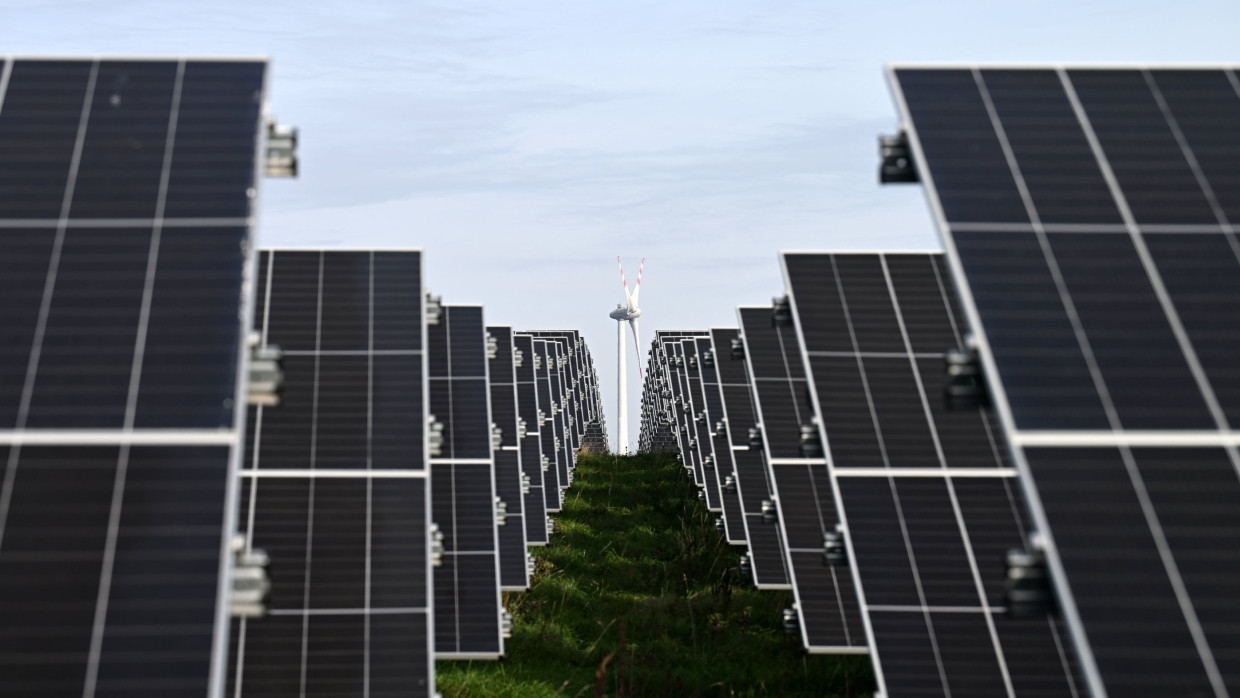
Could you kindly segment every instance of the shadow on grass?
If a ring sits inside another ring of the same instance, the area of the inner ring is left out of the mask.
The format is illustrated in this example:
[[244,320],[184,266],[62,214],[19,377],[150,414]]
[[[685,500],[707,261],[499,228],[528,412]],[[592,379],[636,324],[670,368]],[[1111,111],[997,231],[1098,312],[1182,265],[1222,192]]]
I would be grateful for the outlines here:
[[696,497],[696,488],[672,455],[647,454],[627,457],[582,456],[550,546],[533,549],[538,564],[531,591],[506,595],[506,606],[514,615],[514,636],[506,643],[508,658],[499,662],[438,662],[438,687],[446,698],[478,698],[489,696],[869,696],[874,689],[868,658],[805,655],[798,638],[784,635],[781,611],[793,602],[788,592],[758,592],[738,575],[740,549],[728,545],[714,529],[714,517]]

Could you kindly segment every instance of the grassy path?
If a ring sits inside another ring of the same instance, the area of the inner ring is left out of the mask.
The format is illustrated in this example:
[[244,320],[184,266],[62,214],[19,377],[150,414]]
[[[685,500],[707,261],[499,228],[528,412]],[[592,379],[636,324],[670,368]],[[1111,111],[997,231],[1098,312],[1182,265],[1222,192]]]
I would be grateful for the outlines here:
[[782,609],[792,604],[790,593],[757,591],[738,576],[739,553],[714,530],[714,518],[696,498],[696,490],[674,458],[662,454],[620,458],[582,456],[550,546],[535,550],[538,565],[532,591],[508,596],[507,605],[515,617],[514,637],[508,642],[509,658],[500,662],[438,662],[438,685],[445,698],[521,696],[869,696],[873,691],[868,659],[804,655],[798,637],[786,637],[781,626]]

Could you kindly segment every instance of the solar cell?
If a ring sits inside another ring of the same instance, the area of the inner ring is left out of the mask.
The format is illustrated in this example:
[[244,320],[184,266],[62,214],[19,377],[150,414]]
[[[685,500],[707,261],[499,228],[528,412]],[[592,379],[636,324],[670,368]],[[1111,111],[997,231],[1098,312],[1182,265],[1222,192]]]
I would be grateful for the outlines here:
[[365,692],[375,695],[431,695],[434,691],[430,604],[429,509],[425,440],[426,405],[421,252],[391,250],[280,250],[260,251],[255,328],[266,343],[286,347],[284,391],[279,405],[250,407],[241,488],[239,525],[249,550],[260,549],[270,555],[271,590],[265,617],[239,619],[233,626],[227,694],[237,696]]
[[[0,487],[0,645],[0,694],[219,695],[225,662],[234,473],[240,450],[239,401],[244,400],[242,339],[253,201],[266,61],[42,59],[0,58],[0,284],[7,301],[0,310],[0,441],[5,465]],[[193,193],[183,174],[199,166],[202,146],[220,145],[228,156],[196,174],[197,185],[214,193],[190,216],[182,204]],[[216,100],[214,132],[203,133],[202,102]]]
[[[996,405],[1023,478],[1030,489],[1031,512],[1046,543],[1047,562],[1092,694],[1122,695],[1167,689],[1221,695],[1240,691],[1240,662],[1212,622],[1221,612],[1210,589],[1189,582],[1202,551],[1212,549],[1216,536],[1240,534],[1233,521],[1210,519],[1203,510],[1187,518],[1170,502],[1154,501],[1156,474],[1142,467],[1142,449],[1172,449],[1185,463],[1206,452],[1230,465],[1230,473],[1215,483],[1215,492],[1231,492],[1239,459],[1231,421],[1236,414],[1236,359],[1224,349],[1232,333],[1225,314],[1235,302],[1240,260],[1234,227],[1237,135],[1224,125],[1240,111],[1235,70],[1229,66],[1181,68],[976,67],[949,68],[896,67],[891,76],[916,160],[929,192]],[[1098,560],[1118,560],[1113,577],[1133,578],[1132,594],[1101,591]],[[1072,483],[1093,479],[1113,485],[1081,487],[1097,494],[1085,511],[1064,511]],[[1135,603],[1143,609],[1131,632],[1116,633],[1114,607]],[[1214,582],[1235,586],[1240,570],[1219,566]],[[1089,514],[1108,510],[1129,523],[1122,527]],[[1171,523],[1196,533],[1183,539],[1173,535]],[[1076,463],[1070,473],[1054,461]]]

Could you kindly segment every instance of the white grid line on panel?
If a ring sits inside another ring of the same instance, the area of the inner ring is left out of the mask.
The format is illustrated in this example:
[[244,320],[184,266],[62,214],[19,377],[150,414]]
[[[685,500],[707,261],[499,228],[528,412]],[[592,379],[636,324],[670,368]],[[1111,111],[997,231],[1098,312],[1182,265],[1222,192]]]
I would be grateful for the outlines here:
[[1,69],[0,67],[0,116],[2,114],[8,87],[10,81],[14,63],[12,60],[5,60]]
[[174,150],[185,67],[184,61],[178,63],[172,98],[165,142],[165,147],[157,196],[155,214],[148,254],[148,258],[135,342],[124,422],[124,430],[133,429],[145,353],[151,307],[153,300],[155,279],[158,263],[164,216]]
[[98,671],[107,616],[107,611],[115,559],[116,544],[119,534],[121,510],[123,502],[130,451],[129,446],[121,446],[114,480],[98,590],[95,607],[95,613],[86,665],[83,698],[93,698],[97,685]]
[[424,470],[398,469],[380,469],[376,470],[356,469],[299,469],[267,468],[265,469],[246,469],[239,472],[239,477],[254,479],[425,479],[427,476]]
[[423,352],[415,349],[387,350],[376,350],[372,348],[367,350],[327,350],[323,351],[305,350],[286,350],[282,352],[286,356],[309,356],[313,355],[326,356],[363,356],[367,357],[384,356],[417,356]]
[[1007,607],[977,606],[955,605],[950,606],[932,605],[926,606],[906,605],[876,604],[867,606],[867,611],[888,612],[933,613],[954,613],[981,614],[990,616],[1006,614]]
[[1047,233],[1100,234],[1128,234],[1132,229],[1144,233],[1182,234],[1227,233],[1230,227],[1220,224],[1179,224],[1133,223],[1132,227],[1122,223],[1052,223],[1048,222],[1028,223],[1006,222],[973,222],[959,221],[946,224],[952,232],[1015,233],[1032,233],[1041,230]]
[[[364,606],[368,612],[363,622],[363,698],[370,698],[371,628],[369,613],[371,606],[372,546],[373,502],[373,479],[366,482],[366,524],[365,531]],[[366,460],[368,468],[373,468],[373,415],[374,393],[374,296],[375,259],[373,251],[368,254],[367,343],[367,416],[366,439]]]
[[953,478],[987,478],[1012,479],[1020,476],[1015,468],[980,468],[906,467],[902,468],[850,467],[834,466],[832,474],[836,478],[894,477],[901,478],[925,478],[930,479]]
[[0,444],[21,445],[55,445],[59,446],[76,445],[123,445],[138,446],[161,445],[175,446],[182,445],[235,445],[239,434],[234,429],[205,429],[183,430],[143,429],[128,431],[100,429],[35,429],[31,430],[0,430]]
[[[316,469],[317,451],[318,403],[320,381],[320,359],[317,353],[321,347],[324,267],[325,254],[320,251],[316,295],[316,318],[314,372],[312,396],[311,437],[310,470]],[[309,603],[312,555],[315,487],[316,483],[315,479],[310,479],[308,490],[308,502],[306,532],[306,549],[302,608],[309,612]],[[300,665],[300,697],[305,698],[308,654],[309,615],[303,619]]]
[[388,615],[413,615],[424,614],[428,612],[428,607],[385,607],[381,608],[326,608],[304,609],[271,609],[266,612],[268,616],[328,616],[351,615],[363,616]]
[[153,218],[38,218],[32,219],[0,218],[0,229],[29,229],[58,228],[62,226],[72,229],[145,228],[158,226],[166,228],[180,228],[201,227],[212,228],[235,227],[254,227],[255,218],[237,218],[233,217],[207,218],[202,217],[192,218],[165,218],[160,214]]
[[246,644],[248,628],[248,618],[242,616],[238,623],[238,641],[236,655],[235,673],[232,692],[233,698],[241,698],[244,674],[246,650]]

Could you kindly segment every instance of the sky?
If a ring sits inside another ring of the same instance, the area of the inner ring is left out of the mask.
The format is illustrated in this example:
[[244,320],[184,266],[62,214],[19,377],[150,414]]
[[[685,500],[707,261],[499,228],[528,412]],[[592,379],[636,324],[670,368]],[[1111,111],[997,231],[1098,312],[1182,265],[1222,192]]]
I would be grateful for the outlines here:
[[[427,285],[447,303],[483,303],[488,323],[527,329],[581,329],[595,358],[611,428],[615,431],[616,326],[606,313],[623,297],[614,258],[622,255],[631,284],[641,257],[647,259],[641,299],[643,356],[653,330],[736,326],[735,306],[766,303],[784,291],[777,258],[779,250],[933,250],[940,246],[919,185],[877,185],[877,136],[899,130],[883,67],[891,62],[1234,62],[1240,6],[1235,0],[984,2],[671,1],[422,1],[306,0],[299,2],[124,0],[0,0],[0,52],[16,55],[270,55],[270,108],[282,123],[300,128],[300,177],[263,182],[257,240],[262,246],[422,248],[426,253]],[[636,442],[640,388],[629,338],[630,439]]]

